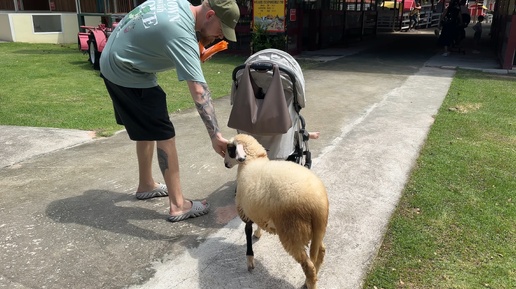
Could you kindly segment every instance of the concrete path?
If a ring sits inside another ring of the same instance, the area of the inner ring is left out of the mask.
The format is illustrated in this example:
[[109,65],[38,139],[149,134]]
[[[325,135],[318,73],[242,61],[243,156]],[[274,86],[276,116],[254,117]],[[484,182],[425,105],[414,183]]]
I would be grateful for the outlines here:
[[[236,171],[224,168],[222,159],[213,153],[203,124],[194,109],[171,116],[177,130],[183,190],[188,198],[208,198],[213,210],[206,216],[174,224],[165,221],[168,208],[164,198],[138,202],[134,197],[137,173],[134,145],[123,131],[111,138],[91,139],[87,132],[65,131],[65,135],[52,135],[55,130],[1,127],[0,156],[3,162],[0,168],[0,288],[183,288],[188,289],[301,288],[304,281],[302,270],[282,249],[276,236],[266,234],[254,244],[257,268],[250,274],[245,266],[245,239],[242,222],[237,218],[234,206],[234,183]],[[321,138],[310,143],[314,158],[313,171],[321,177],[328,189],[330,201],[330,220],[326,237],[327,254],[319,276],[319,288],[358,288],[380,245],[386,226],[437,111],[446,95],[455,71],[447,68],[466,66],[481,69],[498,69],[493,51],[477,55],[452,55],[446,58],[440,55],[433,31],[387,34],[346,48],[314,52],[301,56],[324,61],[318,68],[305,72],[307,106],[302,112],[309,130],[321,131]],[[216,101],[215,105],[221,125],[227,122],[230,107],[228,97]],[[36,146],[34,140],[41,141],[42,150],[30,155],[15,156],[17,151]],[[224,136],[230,138],[235,131],[223,127]],[[55,147],[44,139],[57,139]],[[155,175],[160,181],[159,170],[155,163]],[[64,145],[63,140],[76,139]]]

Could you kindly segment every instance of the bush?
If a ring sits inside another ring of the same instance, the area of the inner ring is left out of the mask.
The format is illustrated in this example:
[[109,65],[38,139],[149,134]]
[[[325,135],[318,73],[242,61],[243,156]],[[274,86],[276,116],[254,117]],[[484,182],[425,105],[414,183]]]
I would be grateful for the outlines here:
[[272,48],[283,50],[285,50],[286,44],[286,37],[284,33],[271,33],[266,30],[266,28],[260,25],[255,25],[253,30],[251,34],[251,52],[255,53],[261,50]]

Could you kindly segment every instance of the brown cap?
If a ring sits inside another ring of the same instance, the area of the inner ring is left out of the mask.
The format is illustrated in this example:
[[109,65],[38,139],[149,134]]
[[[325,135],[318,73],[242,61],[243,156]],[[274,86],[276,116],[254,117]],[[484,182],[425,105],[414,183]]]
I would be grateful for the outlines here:
[[216,16],[220,19],[223,33],[225,38],[231,41],[235,42],[237,41],[235,31],[235,27],[240,17],[240,10],[235,0],[209,0],[210,8],[215,12]]

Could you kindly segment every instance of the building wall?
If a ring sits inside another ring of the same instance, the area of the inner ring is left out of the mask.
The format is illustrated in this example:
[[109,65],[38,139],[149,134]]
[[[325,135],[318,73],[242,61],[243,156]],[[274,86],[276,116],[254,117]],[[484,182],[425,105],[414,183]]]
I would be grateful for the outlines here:
[[91,26],[95,27],[102,23],[102,20],[100,16],[84,16],[85,27],[86,26]]
[[[75,13],[0,13],[0,40],[17,42],[38,43],[52,43],[56,44],[67,43],[77,43],[77,35],[79,31],[78,25],[77,14]],[[61,32],[34,32],[33,15],[59,15],[61,19]]]
[[9,14],[5,13],[0,13],[0,40],[12,42],[13,41],[13,37],[10,23]]

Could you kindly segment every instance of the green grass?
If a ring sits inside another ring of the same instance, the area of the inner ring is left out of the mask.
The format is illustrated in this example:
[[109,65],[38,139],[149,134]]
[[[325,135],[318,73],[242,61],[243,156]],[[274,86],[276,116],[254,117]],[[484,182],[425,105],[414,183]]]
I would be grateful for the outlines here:
[[[115,123],[111,101],[108,95],[98,71],[94,70],[88,60],[87,56],[79,51],[76,45],[29,44],[23,43],[0,43],[0,66],[3,71],[0,81],[0,125],[10,125],[44,127],[67,128],[96,131],[99,136],[108,136],[123,128]],[[241,64],[245,61],[244,57],[220,53],[202,65],[203,70],[214,99],[228,95],[231,88],[231,74],[235,66]],[[170,112],[193,107],[193,103],[186,82],[178,82],[175,70],[158,74],[159,82],[167,94],[168,108]]]
[[460,70],[455,76],[448,94],[440,110],[395,213],[392,218],[379,254],[364,284],[364,288],[508,288],[516,288],[516,93],[516,78]]

